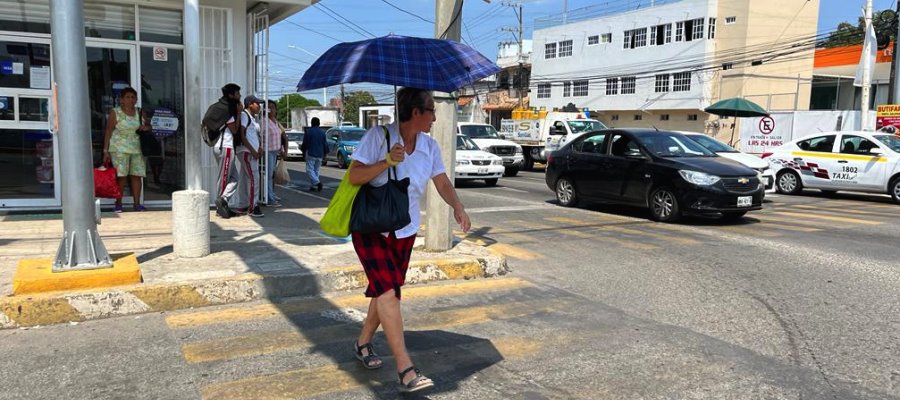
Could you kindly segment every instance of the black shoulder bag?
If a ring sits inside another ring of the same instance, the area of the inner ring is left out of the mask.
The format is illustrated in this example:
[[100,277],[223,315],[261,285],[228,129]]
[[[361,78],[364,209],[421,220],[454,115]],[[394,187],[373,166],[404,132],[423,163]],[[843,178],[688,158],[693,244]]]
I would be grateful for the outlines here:
[[159,142],[155,137],[152,130],[143,129],[144,123],[144,116],[141,109],[139,107],[136,111],[141,122],[141,126],[136,131],[136,133],[139,137],[141,152],[144,157],[161,156],[162,154],[162,148]]
[[[386,184],[377,187],[369,183],[362,186],[358,192],[353,202],[350,220],[350,231],[365,234],[391,232],[401,229],[410,223],[408,188],[410,182],[409,178],[397,179],[396,167],[390,167],[388,171],[388,179]],[[383,127],[385,134],[385,141],[388,151],[390,148],[390,137],[387,129]],[[390,176],[393,169],[393,178]]]

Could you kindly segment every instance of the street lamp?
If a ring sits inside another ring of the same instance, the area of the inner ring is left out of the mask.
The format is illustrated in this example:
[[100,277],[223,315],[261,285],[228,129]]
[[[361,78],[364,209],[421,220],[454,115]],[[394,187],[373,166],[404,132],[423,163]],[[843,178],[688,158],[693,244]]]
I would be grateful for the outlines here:
[[[301,51],[307,54],[317,58],[321,56],[316,54],[315,54],[307,50],[302,48],[295,45],[289,45],[286,47],[293,49]],[[322,104],[323,106],[327,106],[327,88],[323,88],[323,97]]]

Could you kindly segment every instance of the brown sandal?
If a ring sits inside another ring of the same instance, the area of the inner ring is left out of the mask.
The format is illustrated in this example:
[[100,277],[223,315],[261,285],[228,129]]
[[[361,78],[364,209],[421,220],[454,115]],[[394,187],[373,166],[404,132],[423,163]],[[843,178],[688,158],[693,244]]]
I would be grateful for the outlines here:
[[[399,378],[398,382],[400,391],[404,393],[410,393],[433,387],[434,385],[433,381],[429,378],[421,374],[420,370],[413,365],[398,374]],[[403,382],[403,377],[410,371],[415,371],[415,377],[405,384]]]
[[[363,345],[358,345],[358,341],[354,343],[355,350],[354,350],[356,358],[362,362],[364,367],[371,370],[377,369],[383,367],[383,361],[379,356],[375,354],[374,349],[371,343],[367,343]],[[366,349],[368,354],[363,356],[362,349]]]

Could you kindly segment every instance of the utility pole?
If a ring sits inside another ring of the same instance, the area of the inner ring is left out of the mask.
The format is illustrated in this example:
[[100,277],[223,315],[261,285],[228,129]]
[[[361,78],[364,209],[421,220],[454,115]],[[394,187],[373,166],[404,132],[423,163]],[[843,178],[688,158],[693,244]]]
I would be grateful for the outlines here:
[[50,4],[52,36],[51,42],[58,110],[59,129],[57,136],[60,152],[62,183],[63,237],[52,267],[52,272],[105,268],[112,267],[113,263],[99,235],[95,217],[89,116],[88,101],[87,72],[84,31],[84,0],[52,0]]
[[900,101],[900,86],[897,81],[898,77],[900,77],[900,66],[897,62],[898,52],[900,52],[900,2],[898,2],[894,18],[893,25],[897,30],[895,35],[894,46],[892,54],[892,60],[890,80],[891,89],[889,93],[889,104],[894,104],[895,101]]
[[[517,43],[518,47],[517,56],[517,62],[518,66],[516,76],[519,82],[518,85],[515,85],[518,98],[518,107],[523,108],[523,80],[524,75],[523,60],[523,7],[521,3],[516,3],[508,2],[502,4],[513,9],[516,14],[518,21],[518,26],[516,30],[517,34]],[[504,31],[513,32],[513,28],[505,27],[500,30]],[[512,82],[515,83],[515,78]]]
[[[863,66],[861,98],[861,129],[865,131],[873,130],[868,117],[870,107],[869,106],[871,83],[871,63],[875,61],[868,54],[868,49],[864,43],[863,50]],[[865,11],[866,42],[868,42],[868,34],[872,21],[872,0],[867,0]],[[868,43],[872,46],[877,46],[877,43]]]
[[[451,179],[454,175],[456,142],[455,133],[457,123],[456,100],[447,93],[434,92],[436,120],[432,127],[432,136],[438,143],[447,174]],[[444,251],[450,249],[452,245],[452,230],[451,221],[454,221],[450,207],[443,201],[433,184],[429,184],[426,197],[426,249],[430,251]],[[462,0],[435,0],[435,37],[449,40],[460,41],[461,34],[462,8]]]
[[[344,85],[342,83],[340,86],[340,98],[341,102],[340,107],[340,121],[338,122],[343,122],[344,118],[345,102],[346,98],[345,97]],[[327,103],[322,105],[328,107]]]

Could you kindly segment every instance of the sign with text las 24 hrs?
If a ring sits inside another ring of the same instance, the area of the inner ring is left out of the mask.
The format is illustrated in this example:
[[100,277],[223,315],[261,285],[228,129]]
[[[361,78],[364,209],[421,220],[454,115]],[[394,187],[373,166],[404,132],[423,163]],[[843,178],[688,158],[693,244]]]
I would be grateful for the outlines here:
[[900,131],[900,104],[888,104],[886,105],[878,105],[876,113],[876,129],[886,131],[890,131],[895,132]]

